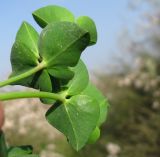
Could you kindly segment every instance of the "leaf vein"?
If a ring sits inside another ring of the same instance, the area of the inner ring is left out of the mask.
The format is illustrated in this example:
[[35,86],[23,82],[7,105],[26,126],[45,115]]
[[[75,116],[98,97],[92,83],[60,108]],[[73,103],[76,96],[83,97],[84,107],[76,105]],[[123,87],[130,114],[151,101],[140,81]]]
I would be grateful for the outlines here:
[[76,142],[76,147],[78,151],[78,144],[77,140],[78,142],[76,132],[74,128],[74,126],[69,113],[67,107],[64,105],[66,112],[68,116],[69,120],[71,124],[74,135]]
[[30,31],[29,31],[27,26],[25,22],[24,24],[25,26],[29,36],[33,44],[36,51],[36,54],[38,54],[38,50],[37,46],[30,33]]
[[56,59],[58,57],[63,53],[76,42],[81,38],[87,34],[89,32],[85,32],[85,33],[75,40],[65,48],[59,53],[50,59],[48,62],[49,63]]

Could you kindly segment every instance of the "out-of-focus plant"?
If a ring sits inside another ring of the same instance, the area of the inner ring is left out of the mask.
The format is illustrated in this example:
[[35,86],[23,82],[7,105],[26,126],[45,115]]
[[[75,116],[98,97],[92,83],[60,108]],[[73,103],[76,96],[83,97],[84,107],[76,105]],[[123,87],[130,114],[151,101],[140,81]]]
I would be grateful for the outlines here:
[[[137,69],[127,74],[117,74],[110,76],[101,76],[100,82],[103,82],[103,86],[99,82],[99,85],[103,91],[107,95],[109,99],[112,104],[109,115],[108,122],[104,126],[102,133],[102,146],[105,145],[106,141],[115,143],[119,145],[121,149],[119,156],[128,157],[149,157],[153,156],[155,157],[159,157],[160,153],[159,149],[160,143],[160,127],[159,123],[160,117],[160,78],[159,67],[160,59],[154,58],[150,56],[147,55],[139,57],[138,62],[139,64]],[[113,98],[116,97],[116,99]]]
[[[160,118],[160,55],[159,51],[160,31],[160,22],[159,17],[160,13],[159,10],[154,8],[158,6],[151,5],[150,12],[146,12],[142,19],[141,25],[138,25],[139,30],[138,28],[138,35],[134,34],[134,39],[132,36],[121,42],[127,43],[128,44],[123,44],[125,52],[121,51],[123,55],[125,54],[127,61],[125,62],[125,66],[119,64],[121,71],[116,72],[112,70],[112,73],[108,75],[101,75],[98,82],[99,86],[108,97],[112,105],[109,115],[108,122],[104,126],[102,133],[101,147],[104,148],[105,144],[107,149],[109,144],[106,145],[106,140],[107,143],[111,142],[120,145],[120,152],[116,156],[123,157],[160,157],[160,152],[159,148],[160,144],[160,124],[159,126]],[[152,2],[148,0],[149,4]],[[122,37],[125,39],[126,35]],[[127,70],[125,69],[127,66]]]

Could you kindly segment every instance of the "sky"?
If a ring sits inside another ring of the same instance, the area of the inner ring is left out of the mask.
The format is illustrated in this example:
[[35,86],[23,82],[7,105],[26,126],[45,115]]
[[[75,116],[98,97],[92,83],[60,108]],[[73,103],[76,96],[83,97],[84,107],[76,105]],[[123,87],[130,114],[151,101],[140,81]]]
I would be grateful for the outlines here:
[[11,72],[10,57],[11,48],[13,44],[15,39],[16,33],[22,22],[22,21],[26,21],[33,25],[40,33],[41,29],[38,26],[34,21],[31,14],[34,10],[47,5],[57,5],[65,7],[68,9],[77,17],[84,15],[89,16],[95,21],[97,27],[98,33],[98,41],[96,45],[87,48],[83,53],[82,58],[86,64],[89,70],[94,71],[100,71],[105,70],[105,65],[110,62],[112,57],[117,50],[116,43],[117,45],[117,40],[118,36],[124,27],[128,27],[132,26],[135,22],[137,17],[135,13],[131,12],[128,8],[128,0],[101,0],[97,1],[89,0],[35,0],[37,1],[31,0],[22,1],[18,0],[7,0],[0,2],[0,79],[5,79],[10,72]]

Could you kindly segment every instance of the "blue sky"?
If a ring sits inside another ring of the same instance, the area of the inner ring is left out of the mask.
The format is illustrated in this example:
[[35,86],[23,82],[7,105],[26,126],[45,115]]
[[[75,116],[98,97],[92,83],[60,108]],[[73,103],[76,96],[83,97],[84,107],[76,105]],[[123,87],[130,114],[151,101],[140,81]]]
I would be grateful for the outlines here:
[[109,0],[111,1],[103,0],[96,1],[90,0],[35,0],[37,1],[31,0],[22,1],[18,0],[6,0],[1,2],[0,7],[0,78],[2,79],[8,75],[11,70],[10,62],[9,60],[11,48],[15,38],[17,30],[21,24],[24,20],[30,23],[39,31],[41,31],[37,25],[34,21],[31,14],[35,10],[44,6],[53,4],[63,6],[67,8],[74,13],[76,17],[83,15],[90,16],[95,22],[97,26],[98,32],[98,42],[95,46],[87,48],[84,53],[82,57],[85,62],[90,70],[98,70],[103,69],[105,65],[109,62],[111,57],[113,56],[113,52],[116,51],[116,41],[118,36],[123,28],[132,26],[136,20],[136,14],[131,12],[127,7],[128,3],[128,0]]

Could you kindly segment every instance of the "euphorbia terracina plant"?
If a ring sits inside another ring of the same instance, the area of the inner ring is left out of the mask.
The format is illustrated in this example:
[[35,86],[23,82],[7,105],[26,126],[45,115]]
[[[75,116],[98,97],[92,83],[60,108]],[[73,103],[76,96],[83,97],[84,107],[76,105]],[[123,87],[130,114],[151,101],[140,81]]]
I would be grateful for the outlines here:
[[[77,152],[88,143],[94,143],[100,135],[100,126],[105,121],[106,117],[108,104],[105,97],[101,93],[89,80],[88,72],[86,66],[80,58],[82,52],[87,46],[91,46],[97,42],[97,33],[95,24],[92,19],[86,16],[82,16],[76,19],[72,13],[63,7],[55,6],[46,6],[33,12],[33,16],[38,25],[42,28],[42,32],[39,34],[28,22],[23,22],[18,31],[11,52],[11,58],[12,72],[7,81],[0,82],[0,87],[8,85],[20,85],[36,89],[31,91],[21,92],[13,92],[0,94],[0,101],[23,98],[40,98],[42,103],[52,105],[46,114],[46,118],[49,123],[65,135],[68,141]],[[5,143],[4,135],[1,131],[0,138],[0,157],[38,157],[32,154],[32,146],[9,147]]]

